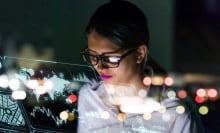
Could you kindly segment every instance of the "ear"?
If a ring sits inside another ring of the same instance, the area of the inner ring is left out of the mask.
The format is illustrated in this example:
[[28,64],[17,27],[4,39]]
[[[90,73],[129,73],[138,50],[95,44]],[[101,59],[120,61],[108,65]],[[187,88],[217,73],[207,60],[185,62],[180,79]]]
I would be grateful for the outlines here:
[[136,63],[140,64],[144,59],[146,55],[148,50],[146,49],[148,49],[146,45],[144,44],[142,44],[138,47],[137,52],[136,58],[137,57]]

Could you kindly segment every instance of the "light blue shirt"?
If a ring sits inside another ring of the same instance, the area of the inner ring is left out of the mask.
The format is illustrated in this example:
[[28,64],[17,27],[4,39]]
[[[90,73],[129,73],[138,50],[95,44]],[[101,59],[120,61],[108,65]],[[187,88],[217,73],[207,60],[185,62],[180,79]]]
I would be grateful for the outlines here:
[[[184,113],[180,114],[176,112],[176,107],[180,105],[185,105],[177,98],[173,98],[171,99],[167,98],[162,100],[160,103],[166,107],[166,112],[162,113],[157,111],[151,113],[151,119],[144,119],[143,114],[125,113],[125,120],[118,120],[119,109],[117,107],[106,102],[105,98],[107,94],[101,81],[100,83],[88,84],[82,87],[79,93],[78,106],[79,117],[78,126],[78,133],[202,133],[203,130],[199,131],[198,122],[194,119],[192,119],[192,114],[190,110],[186,107]],[[104,118],[103,116],[103,112],[108,112]]]

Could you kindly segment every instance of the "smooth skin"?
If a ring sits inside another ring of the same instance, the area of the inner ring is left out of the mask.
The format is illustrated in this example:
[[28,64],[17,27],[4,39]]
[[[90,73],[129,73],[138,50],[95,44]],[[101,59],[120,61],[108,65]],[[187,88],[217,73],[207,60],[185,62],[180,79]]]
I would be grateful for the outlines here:
[[[134,85],[137,90],[142,89],[147,87],[142,82],[144,74],[141,68],[141,62],[143,61],[147,51],[147,46],[143,44],[144,45],[139,45],[139,46],[136,51],[126,57],[122,60],[117,68],[104,68],[102,65],[101,61],[96,65],[94,67],[102,78],[105,84],[106,83],[119,84],[123,84]],[[127,49],[123,49],[119,51],[118,50],[121,48],[112,42],[107,38],[95,32],[91,32],[88,36],[88,48],[93,51],[98,55],[100,55],[104,53],[117,51],[118,52],[109,54],[108,55],[120,56],[127,52],[128,51]]]

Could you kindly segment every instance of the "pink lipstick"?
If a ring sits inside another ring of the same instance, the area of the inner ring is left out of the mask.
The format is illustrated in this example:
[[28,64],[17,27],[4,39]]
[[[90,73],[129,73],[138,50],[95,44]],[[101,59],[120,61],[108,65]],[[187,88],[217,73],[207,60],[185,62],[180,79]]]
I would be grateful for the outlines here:
[[101,78],[104,80],[110,79],[112,76],[107,74],[100,74]]

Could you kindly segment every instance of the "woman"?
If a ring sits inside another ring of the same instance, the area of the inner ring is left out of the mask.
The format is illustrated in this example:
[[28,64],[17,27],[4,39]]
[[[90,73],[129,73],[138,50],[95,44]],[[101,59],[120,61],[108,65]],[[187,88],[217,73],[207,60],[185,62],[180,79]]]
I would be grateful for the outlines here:
[[[78,108],[79,113],[78,132],[83,133],[127,133],[134,132],[146,133],[150,132],[175,133],[203,132],[198,130],[197,124],[192,117],[191,113],[186,109],[185,113],[179,115],[176,111],[176,107],[180,105],[184,105],[178,98],[170,99],[163,96],[162,91],[158,102],[148,96],[153,87],[142,80],[147,76],[145,75],[152,76],[156,74],[163,75],[167,73],[153,61],[148,55],[149,47],[149,37],[147,21],[143,12],[130,2],[124,1],[113,1],[99,7],[91,18],[86,30],[86,34],[88,45],[81,53],[85,61],[94,67],[101,78],[101,82],[95,82],[92,84],[84,86],[80,91],[79,95]],[[160,112],[161,107],[152,109],[153,107],[148,104],[146,103],[151,103],[150,105],[163,105],[166,109],[165,113]],[[164,86],[162,85],[156,87],[157,89],[162,90]]]

